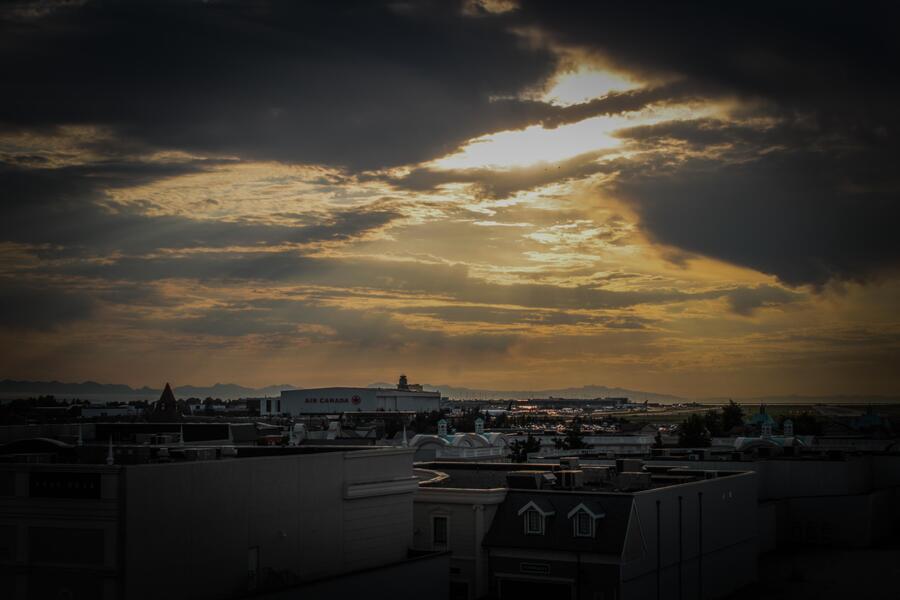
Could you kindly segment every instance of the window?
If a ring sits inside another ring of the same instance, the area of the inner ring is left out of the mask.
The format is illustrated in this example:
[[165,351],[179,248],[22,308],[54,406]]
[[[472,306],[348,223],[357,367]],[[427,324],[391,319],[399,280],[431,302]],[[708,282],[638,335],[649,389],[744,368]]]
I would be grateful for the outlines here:
[[271,399],[267,399],[266,402],[266,413],[271,414],[272,408],[272,403]]
[[536,510],[532,509],[525,512],[525,533],[528,535],[543,535],[544,529],[543,516]]
[[594,520],[590,515],[583,511],[576,514],[574,520],[575,537],[593,537],[593,528]]
[[591,538],[595,537],[596,527],[595,523],[600,519],[605,518],[605,512],[601,506],[594,502],[588,503],[581,503],[573,508],[568,514],[568,518],[572,521],[573,533],[573,537],[587,537]]
[[104,539],[104,531],[100,529],[88,529],[53,527],[31,527],[28,531],[28,544],[29,560],[34,563],[68,564],[73,565],[103,565],[105,556]]
[[443,516],[435,516],[432,521],[433,527],[432,543],[434,548],[445,548],[448,543],[448,518]]
[[37,498],[99,499],[101,491],[100,478],[99,473],[57,472],[45,472],[35,471],[29,474],[29,496]]

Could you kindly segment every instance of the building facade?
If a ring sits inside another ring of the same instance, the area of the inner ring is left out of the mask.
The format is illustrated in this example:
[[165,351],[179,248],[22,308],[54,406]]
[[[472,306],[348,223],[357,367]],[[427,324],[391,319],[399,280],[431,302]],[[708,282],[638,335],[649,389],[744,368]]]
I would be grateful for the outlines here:
[[320,388],[282,391],[280,398],[262,400],[260,404],[260,415],[288,415],[335,414],[355,412],[429,412],[441,410],[441,396],[439,392],[431,392],[407,389],[344,387]]
[[417,547],[451,550],[451,598],[520,598],[524,597],[613,599],[716,598],[735,591],[756,580],[757,547],[755,474],[749,473],[681,469],[652,473],[643,469],[642,461],[627,461],[631,466],[579,468],[576,459],[568,459],[568,465],[432,463],[420,464],[420,488],[415,497],[415,543]]
[[[0,586],[6,598],[173,599],[234,598],[354,575],[357,582],[374,568],[392,568],[400,578],[417,580],[417,569],[428,567],[421,560],[409,562],[413,533],[413,495],[417,488],[412,469],[412,450],[400,448],[236,448],[194,447],[165,449],[153,446],[145,464],[117,464],[140,447],[108,447],[113,464],[35,462],[54,460],[51,445],[37,453],[39,444],[0,463]],[[420,582],[429,593],[446,597],[446,568],[441,579]],[[79,453],[104,448],[63,449],[70,462]],[[369,597],[399,597],[394,590],[373,590]],[[171,457],[178,451],[183,458],[161,463],[161,456]]]

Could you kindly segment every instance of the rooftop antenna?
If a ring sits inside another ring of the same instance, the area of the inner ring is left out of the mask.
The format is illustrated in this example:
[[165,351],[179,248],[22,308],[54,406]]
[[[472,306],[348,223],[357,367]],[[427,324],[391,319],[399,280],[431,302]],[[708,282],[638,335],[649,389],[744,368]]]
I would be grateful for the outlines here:
[[106,465],[113,465],[114,463],[113,446],[112,435],[110,435],[109,440],[108,449],[108,453],[106,459]]

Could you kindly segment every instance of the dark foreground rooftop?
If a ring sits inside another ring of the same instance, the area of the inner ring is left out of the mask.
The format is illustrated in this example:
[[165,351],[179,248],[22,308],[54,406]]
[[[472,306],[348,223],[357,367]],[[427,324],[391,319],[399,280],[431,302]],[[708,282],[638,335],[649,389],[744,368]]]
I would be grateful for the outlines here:
[[477,463],[439,462],[417,463],[421,487],[432,488],[477,489],[505,489],[576,490],[586,492],[625,493],[649,489],[654,489],[709,479],[737,475],[741,471],[709,471],[674,466],[670,468],[645,468],[641,461],[633,460],[613,466],[572,465],[525,463]]

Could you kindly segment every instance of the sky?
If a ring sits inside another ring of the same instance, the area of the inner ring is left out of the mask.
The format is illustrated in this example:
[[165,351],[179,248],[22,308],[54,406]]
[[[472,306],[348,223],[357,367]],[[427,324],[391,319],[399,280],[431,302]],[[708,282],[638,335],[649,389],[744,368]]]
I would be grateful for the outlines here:
[[133,384],[362,385],[408,373],[411,382],[503,389],[534,389],[599,384],[697,397],[781,394],[899,394],[900,368],[900,168],[900,20],[892,3],[672,2],[572,2],[520,0],[296,2],[40,0],[3,2],[0,16],[0,378]]

